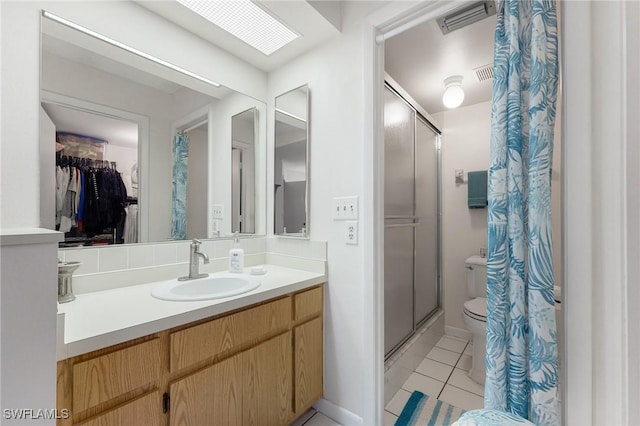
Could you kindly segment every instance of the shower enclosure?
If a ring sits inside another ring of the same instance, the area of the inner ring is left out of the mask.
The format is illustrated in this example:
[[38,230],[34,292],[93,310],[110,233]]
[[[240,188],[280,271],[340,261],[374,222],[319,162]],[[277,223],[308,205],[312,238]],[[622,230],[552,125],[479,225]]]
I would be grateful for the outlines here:
[[418,111],[387,83],[384,95],[385,160],[384,174],[385,180],[384,280],[385,296],[385,357],[389,356],[405,342],[439,307],[440,271],[440,247],[439,132]]

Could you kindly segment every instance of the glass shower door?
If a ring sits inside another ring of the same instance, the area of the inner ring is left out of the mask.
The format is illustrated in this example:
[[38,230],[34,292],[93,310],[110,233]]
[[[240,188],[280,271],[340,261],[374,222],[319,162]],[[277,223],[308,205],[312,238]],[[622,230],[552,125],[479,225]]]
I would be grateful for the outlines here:
[[431,125],[408,103],[397,93],[389,87],[385,87],[384,98],[385,173],[384,178],[385,192],[384,197],[385,213],[384,246],[384,291],[385,355],[388,356],[405,342],[422,322],[439,308],[439,245],[439,194],[439,137]]
[[385,353],[389,353],[413,333],[414,327],[413,309],[414,291],[413,287],[414,277],[414,227],[416,226],[414,212],[414,165],[415,112],[405,101],[388,88],[386,88],[384,101],[385,151],[385,220],[384,243],[385,261],[384,265],[385,309]]
[[420,225],[415,228],[415,239],[414,322],[416,326],[429,316],[438,306],[439,260],[439,185],[439,141],[438,136],[427,123],[418,117],[416,121],[416,168],[415,191],[416,198],[415,209]]

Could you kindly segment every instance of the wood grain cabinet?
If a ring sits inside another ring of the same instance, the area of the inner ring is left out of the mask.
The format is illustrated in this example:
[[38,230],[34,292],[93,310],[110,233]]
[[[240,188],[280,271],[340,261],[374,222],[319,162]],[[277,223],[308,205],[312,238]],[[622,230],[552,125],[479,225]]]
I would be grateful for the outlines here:
[[177,381],[170,385],[170,399],[169,414],[171,426],[208,425],[218,425],[238,426],[242,425],[242,408],[243,403],[242,386],[242,353],[226,359]]
[[58,362],[57,409],[70,409],[72,417],[58,420],[58,425],[108,426],[129,425],[156,426],[216,426],[220,425],[267,426],[287,425],[303,413],[322,396],[323,354],[323,287],[316,287],[208,319]]

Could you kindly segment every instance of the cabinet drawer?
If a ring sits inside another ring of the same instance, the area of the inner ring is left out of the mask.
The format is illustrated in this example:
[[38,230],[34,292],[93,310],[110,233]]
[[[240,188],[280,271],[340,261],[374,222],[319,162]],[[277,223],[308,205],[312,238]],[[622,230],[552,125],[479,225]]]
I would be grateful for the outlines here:
[[88,360],[73,365],[73,412],[79,412],[146,385],[159,379],[161,366],[160,353],[160,339],[155,339]]
[[273,331],[286,328],[291,321],[291,297],[287,297],[185,329],[170,334],[170,371],[173,372],[210,358],[223,352],[239,347]]
[[148,394],[98,416],[92,418],[78,424],[78,426],[102,426],[125,425],[148,426],[157,426],[161,424],[162,420],[162,407],[160,395],[158,391]]
[[322,287],[317,287],[294,295],[294,310],[295,320],[297,320],[312,315],[321,313],[323,309],[323,291]]

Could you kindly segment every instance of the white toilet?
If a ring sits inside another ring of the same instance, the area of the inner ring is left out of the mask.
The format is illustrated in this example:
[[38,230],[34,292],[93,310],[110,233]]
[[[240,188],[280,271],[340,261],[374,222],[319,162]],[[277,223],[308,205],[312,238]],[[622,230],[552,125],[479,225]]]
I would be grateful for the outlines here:
[[[486,375],[485,361],[486,357],[486,338],[487,304],[486,294],[487,286],[487,259],[474,254],[465,261],[465,266],[467,270],[467,279],[468,295],[471,299],[464,303],[463,314],[463,320],[467,329],[472,333],[473,344],[472,367],[468,374],[470,378],[480,384],[484,384]],[[561,294],[560,287],[555,286],[554,292],[558,345],[559,361],[562,362],[563,328],[561,309]]]
[[468,295],[471,299],[465,302],[463,310],[463,320],[467,329],[472,333],[473,348],[472,361],[472,366],[468,374],[471,379],[480,384],[484,384],[486,373],[485,367],[486,349],[486,332],[487,302],[486,298],[487,282],[487,259],[474,254],[465,261],[465,266],[467,270],[467,279]]

